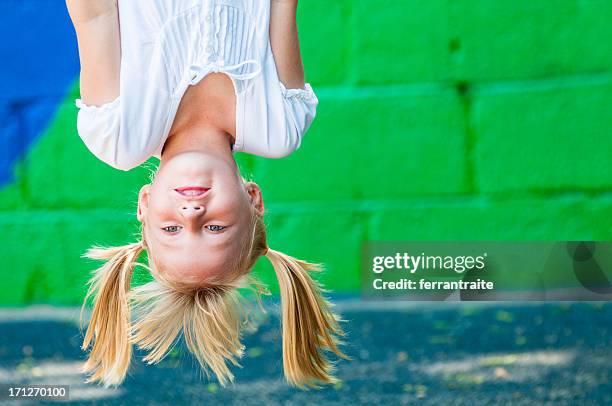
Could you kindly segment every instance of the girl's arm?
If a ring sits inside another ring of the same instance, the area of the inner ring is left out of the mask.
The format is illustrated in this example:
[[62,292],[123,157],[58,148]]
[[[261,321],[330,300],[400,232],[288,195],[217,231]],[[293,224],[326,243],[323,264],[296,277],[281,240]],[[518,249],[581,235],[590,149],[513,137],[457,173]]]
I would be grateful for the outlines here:
[[81,69],[80,78],[80,86],[81,98],[84,103],[90,105],[101,105],[115,100],[119,95],[121,50],[120,43],[119,18],[117,0],[66,0],[67,7],[76,32],[78,43]]
[[280,81],[284,84],[286,88],[303,88],[305,84],[304,81],[304,71],[301,57],[296,19],[296,13],[298,0],[271,0],[270,37],[271,45]]

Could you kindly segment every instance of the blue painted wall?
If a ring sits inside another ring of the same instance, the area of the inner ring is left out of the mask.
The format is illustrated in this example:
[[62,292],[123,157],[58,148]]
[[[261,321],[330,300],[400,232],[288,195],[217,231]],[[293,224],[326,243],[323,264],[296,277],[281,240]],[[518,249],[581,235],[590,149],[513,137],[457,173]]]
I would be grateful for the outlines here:
[[27,1],[19,0],[1,0],[0,5],[0,37],[3,38],[0,48],[0,78],[0,146],[0,186],[11,181],[13,176],[13,168],[17,160],[23,157],[28,148],[47,126],[78,74],[79,68],[75,34],[63,0],[50,0]]

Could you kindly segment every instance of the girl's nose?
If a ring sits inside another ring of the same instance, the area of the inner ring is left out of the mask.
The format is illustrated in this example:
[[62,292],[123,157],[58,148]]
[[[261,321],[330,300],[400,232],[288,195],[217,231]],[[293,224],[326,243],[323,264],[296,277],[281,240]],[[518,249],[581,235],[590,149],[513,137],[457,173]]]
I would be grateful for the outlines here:
[[201,215],[204,213],[204,208],[202,205],[194,204],[184,204],[180,206],[180,211],[183,216],[187,218],[194,217]]

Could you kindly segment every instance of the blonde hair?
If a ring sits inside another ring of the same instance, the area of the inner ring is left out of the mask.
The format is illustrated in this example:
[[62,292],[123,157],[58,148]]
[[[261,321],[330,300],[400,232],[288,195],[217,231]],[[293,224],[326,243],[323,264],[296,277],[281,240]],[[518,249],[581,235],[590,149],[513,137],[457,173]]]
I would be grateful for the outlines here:
[[82,371],[90,375],[87,382],[99,381],[106,386],[121,384],[125,378],[131,361],[133,344],[149,352],[144,360],[151,364],[160,362],[176,342],[181,331],[189,351],[193,354],[208,376],[210,370],[224,386],[235,379],[227,363],[237,366],[245,348],[241,342],[242,330],[253,326],[248,307],[253,303],[247,300],[238,292],[238,288],[250,288],[255,294],[256,301],[261,306],[260,295],[268,293],[264,285],[248,273],[259,257],[266,256],[273,266],[280,288],[282,315],[282,341],[284,374],[289,383],[298,387],[315,387],[319,384],[338,382],[333,375],[333,365],[324,352],[330,351],[342,358],[349,359],[339,348],[341,338],[344,334],[339,324],[340,320],[323,295],[324,291],[309,273],[321,271],[321,267],[268,248],[263,217],[253,212],[252,230],[247,247],[239,257],[228,281],[200,287],[180,285],[164,277],[149,259],[149,268],[154,280],[131,290],[131,282],[135,265],[142,251],[147,249],[143,227],[141,241],[123,246],[107,248],[93,247],[84,255],[88,258],[107,261],[93,273],[83,305],[84,310],[89,297],[93,297],[93,310],[82,346],[84,350],[91,348]]

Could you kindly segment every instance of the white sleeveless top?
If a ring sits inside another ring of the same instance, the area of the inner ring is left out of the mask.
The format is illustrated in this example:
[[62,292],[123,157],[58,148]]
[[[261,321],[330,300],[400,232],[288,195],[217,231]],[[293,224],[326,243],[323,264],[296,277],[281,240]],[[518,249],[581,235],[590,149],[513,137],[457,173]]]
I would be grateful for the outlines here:
[[269,37],[270,0],[118,0],[121,43],[120,95],[117,99],[101,106],[87,106],[79,98],[75,101],[79,111],[77,121],[78,133],[90,151],[101,160],[118,169],[128,170],[137,166],[152,156],[159,157],[172,125],[180,102],[189,85],[196,84],[210,72],[225,72],[233,81],[236,97],[236,132],[233,150],[271,158],[285,157],[297,149],[316,114],[317,98],[309,84],[302,89],[286,89],[278,77]]

